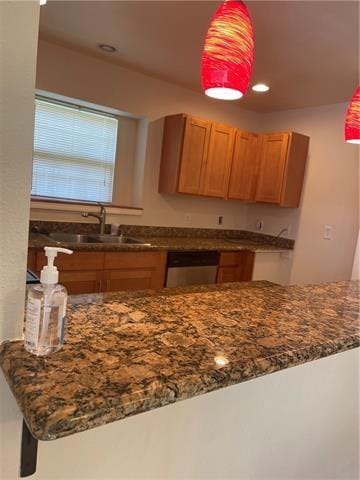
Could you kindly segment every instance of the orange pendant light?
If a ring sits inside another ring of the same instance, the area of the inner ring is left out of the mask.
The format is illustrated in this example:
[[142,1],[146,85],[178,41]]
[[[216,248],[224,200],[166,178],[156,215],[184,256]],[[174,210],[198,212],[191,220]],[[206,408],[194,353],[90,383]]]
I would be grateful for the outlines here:
[[248,87],[253,66],[254,52],[254,38],[252,25],[249,13],[243,1],[227,0],[215,11],[206,36],[202,57],[202,84],[205,94],[214,98],[226,100],[233,100],[243,97]]
[[360,85],[355,90],[352,98],[348,108],[345,120],[345,140],[349,143],[360,144]]

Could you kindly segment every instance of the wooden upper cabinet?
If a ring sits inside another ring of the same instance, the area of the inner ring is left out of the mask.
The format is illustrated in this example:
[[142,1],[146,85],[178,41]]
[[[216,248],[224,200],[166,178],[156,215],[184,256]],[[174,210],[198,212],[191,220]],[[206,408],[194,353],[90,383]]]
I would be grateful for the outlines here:
[[159,183],[159,193],[182,193],[226,198],[235,131],[232,127],[186,115],[181,114],[165,117],[164,133]]
[[210,133],[211,129],[211,122],[191,117],[187,117],[186,119],[182,153],[181,157],[179,178],[178,185],[178,193],[199,194],[201,191],[203,170],[208,153]]
[[211,122],[182,114],[169,116],[165,118],[159,183],[159,192],[164,193],[174,193],[199,194],[201,189],[203,168],[208,151],[210,136]]
[[259,172],[255,200],[258,202],[262,202],[275,204],[286,207],[298,207],[300,202],[309,141],[309,137],[291,132],[274,133],[261,135],[260,158]]
[[237,130],[235,139],[228,190],[228,198],[249,201],[254,200],[255,195],[258,171],[258,150],[259,136],[253,133]]
[[218,197],[222,198],[226,197],[228,185],[228,181],[230,172],[235,134],[235,129],[231,127],[217,123],[212,123],[210,135],[209,147],[203,171],[203,175],[201,193],[206,196]]
[[235,128],[183,114],[167,116],[165,120],[159,183],[159,193],[179,193],[241,200],[249,202],[263,202],[285,207],[299,207],[309,141],[309,137],[291,132],[278,132],[260,135],[235,129]]

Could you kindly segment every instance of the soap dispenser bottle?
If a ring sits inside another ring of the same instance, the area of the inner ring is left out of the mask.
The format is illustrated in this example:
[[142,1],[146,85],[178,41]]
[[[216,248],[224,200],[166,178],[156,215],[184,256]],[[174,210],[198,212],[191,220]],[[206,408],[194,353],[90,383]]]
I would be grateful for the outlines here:
[[59,252],[69,254],[74,252],[68,249],[55,247],[44,247],[45,254],[49,263],[41,270],[40,280],[40,284],[33,285],[28,289],[26,309],[25,334],[25,349],[31,353],[40,356],[48,355],[59,350],[63,346],[64,336],[64,326],[67,303],[67,292],[66,288],[58,283],[59,272],[54,264],[54,260]]

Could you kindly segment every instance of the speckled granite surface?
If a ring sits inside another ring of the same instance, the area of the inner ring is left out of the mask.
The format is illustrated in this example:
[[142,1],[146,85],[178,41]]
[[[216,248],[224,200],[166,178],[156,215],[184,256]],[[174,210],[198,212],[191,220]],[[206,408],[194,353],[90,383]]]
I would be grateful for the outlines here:
[[359,346],[359,282],[343,282],[301,287],[297,286],[281,287],[265,282],[225,284],[221,286],[189,287],[171,292],[153,292],[113,294],[98,299],[96,304],[69,306],[65,345],[62,350],[48,357],[34,357],[24,350],[22,341],[6,342],[0,348],[0,364],[12,391],[34,436],[42,440],[51,440],[69,435],[204,393]]
[[[120,229],[125,236],[136,237],[144,240],[151,245],[85,243],[77,244],[62,242],[56,242],[41,234],[31,233],[29,237],[29,248],[42,248],[46,245],[57,245],[75,250],[90,251],[118,251],[185,250],[207,250],[226,251],[247,250],[259,252],[279,252],[293,249],[295,240],[241,230],[167,227],[152,226],[120,225]],[[30,221],[30,230],[35,228],[42,231],[88,234],[96,233],[99,225],[91,223],[78,223]],[[110,233],[110,225],[106,225],[106,233]]]
[[156,237],[148,236],[139,237],[151,245],[123,244],[87,243],[78,243],[56,242],[40,234],[30,234],[29,239],[29,248],[42,248],[45,246],[60,246],[74,250],[81,251],[157,251],[161,250],[170,251],[199,251],[204,250],[227,251],[247,250],[258,252],[282,252],[290,250],[288,249],[271,244],[255,242],[250,240],[226,239],[219,239],[176,237]]

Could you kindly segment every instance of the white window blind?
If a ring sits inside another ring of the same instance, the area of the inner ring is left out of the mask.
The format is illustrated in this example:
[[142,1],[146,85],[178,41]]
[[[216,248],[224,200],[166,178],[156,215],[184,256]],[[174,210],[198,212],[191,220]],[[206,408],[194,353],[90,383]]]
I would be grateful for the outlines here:
[[32,195],[100,202],[112,202],[112,195],[118,123],[117,118],[108,114],[89,110],[76,106],[64,104],[46,99],[37,98],[35,109],[35,126],[32,189]]

